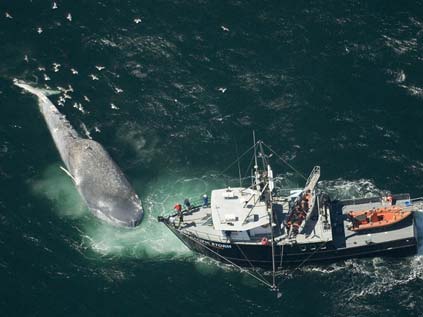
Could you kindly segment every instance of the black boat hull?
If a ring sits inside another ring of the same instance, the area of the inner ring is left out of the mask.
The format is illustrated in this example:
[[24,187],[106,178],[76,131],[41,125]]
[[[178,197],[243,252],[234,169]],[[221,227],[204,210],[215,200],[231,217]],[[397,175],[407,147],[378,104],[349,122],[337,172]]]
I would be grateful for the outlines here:
[[[312,264],[334,262],[353,258],[374,257],[401,257],[413,255],[417,253],[417,241],[415,237],[381,243],[371,243],[365,246],[344,248],[337,248],[330,242],[325,244],[321,243],[302,245],[297,244],[281,246],[275,246],[275,262],[277,267],[282,266],[289,266],[303,264]],[[179,231],[170,224],[166,224],[171,231],[191,250],[210,257],[225,263],[231,263],[244,267],[253,267],[272,268],[272,250],[271,245],[231,243],[223,243],[205,240],[195,236],[187,235]]]

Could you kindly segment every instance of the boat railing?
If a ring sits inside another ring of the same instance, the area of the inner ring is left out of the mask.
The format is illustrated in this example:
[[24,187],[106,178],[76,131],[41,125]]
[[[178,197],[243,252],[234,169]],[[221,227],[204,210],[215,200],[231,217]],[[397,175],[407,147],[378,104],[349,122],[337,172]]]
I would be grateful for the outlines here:
[[229,243],[232,242],[258,242],[262,241],[263,238],[271,239],[271,235],[269,234],[264,234],[257,236],[250,237],[250,239],[249,240],[243,239],[239,239],[231,237],[225,237],[221,235],[218,235],[198,230],[187,230],[186,233],[196,237],[203,240],[207,240],[211,242]]
[[[381,201],[382,197],[378,196],[374,197],[366,198],[362,198],[343,200],[341,201],[343,205],[357,205],[367,203],[376,203]],[[416,199],[410,199],[410,195],[408,194],[395,194],[393,195],[392,195],[394,199],[398,201],[399,200],[412,201]]]
[[[206,206],[203,201],[199,199],[200,200],[196,200],[190,201],[191,204],[189,210],[184,204],[182,211],[181,211],[184,216],[185,214],[197,211],[201,208],[206,208],[210,206],[210,202],[206,203],[208,204]],[[173,209],[166,212],[165,212],[163,216],[166,217],[171,217],[176,216],[179,214]]]
[[210,234],[212,233],[196,230],[187,230],[186,232],[191,235],[203,240],[207,240],[213,242],[213,241],[225,243],[229,243],[230,241],[230,239],[226,237],[220,236],[222,235]]

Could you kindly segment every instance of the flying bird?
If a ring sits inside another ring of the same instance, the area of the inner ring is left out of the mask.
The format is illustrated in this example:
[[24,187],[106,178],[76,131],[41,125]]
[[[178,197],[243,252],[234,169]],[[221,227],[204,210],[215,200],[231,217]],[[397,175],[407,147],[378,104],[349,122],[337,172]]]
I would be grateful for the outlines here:
[[58,72],[61,65],[57,63],[53,63],[53,68],[54,72]]
[[78,73],[78,71],[76,69],[72,68],[70,70],[73,75],[77,75]]
[[13,18],[8,12],[5,12],[5,17],[10,19],[14,19]]
[[93,74],[88,75],[93,79],[91,80],[99,80],[99,78]]
[[221,87],[217,89],[219,90],[219,91],[223,93],[225,93],[227,89],[228,88]]
[[58,8],[57,3],[55,2],[53,2],[52,8],[53,10]]
[[40,34],[43,32],[43,29],[40,27],[37,28],[37,33]]
[[142,22],[143,21],[139,18],[135,18],[134,21],[137,25],[138,24]]
[[104,68],[105,70],[105,67],[100,65],[97,65],[95,66],[97,70],[102,71]]
[[230,31],[229,28],[226,27],[222,25],[221,28],[224,32],[229,32]]
[[113,103],[109,104],[111,105],[111,109],[116,110],[118,110],[120,108],[118,107]]
[[71,13],[68,13],[67,17],[66,18],[67,20],[72,21],[72,17]]

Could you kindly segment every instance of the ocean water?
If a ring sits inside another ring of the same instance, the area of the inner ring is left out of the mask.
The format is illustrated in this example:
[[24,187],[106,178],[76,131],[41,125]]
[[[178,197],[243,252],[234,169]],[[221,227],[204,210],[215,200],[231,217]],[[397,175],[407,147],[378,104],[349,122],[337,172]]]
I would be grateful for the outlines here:
[[[415,316],[423,316],[423,248],[416,256],[400,259],[379,258],[347,261],[321,266],[306,266],[295,272],[285,269],[279,281],[282,294],[280,299],[242,272],[191,252],[155,219],[186,197],[197,198],[213,189],[237,183],[237,166],[221,173],[237,156],[251,145],[252,131],[306,175],[315,164],[322,167],[322,187],[338,198],[370,196],[384,191],[407,192],[416,197],[423,195],[423,1],[134,1],[102,0],[56,1],[57,9],[50,0],[0,0],[0,316],[184,316]],[[51,97],[81,135],[88,134],[103,145],[123,170],[143,201],[147,216],[136,230],[114,228],[95,219],[87,210],[69,179],[59,168],[62,163],[33,97],[23,93],[12,84],[14,77],[43,88],[66,89],[69,98]],[[285,181],[300,186],[302,181],[276,160],[273,169]],[[423,236],[423,216],[417,215],[418,232]]]

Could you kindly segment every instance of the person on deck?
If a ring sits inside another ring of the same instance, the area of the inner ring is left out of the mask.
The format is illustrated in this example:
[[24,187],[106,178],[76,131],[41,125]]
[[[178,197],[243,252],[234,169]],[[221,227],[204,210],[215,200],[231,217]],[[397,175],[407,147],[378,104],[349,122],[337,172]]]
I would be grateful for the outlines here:
[[202,198],[203,200],[203,207],[207,207],[208,205],[208,198],[207,194],[204,194]]
[[184,201],[184,204],[187,210],[190,210],[191,208],[191,204],[188,198],[187,197]]
[[184,221],[183,220],[182,205],[179,203],[177,203],[174,207],[174,208],[176,211],[180,221],[180,223]]

